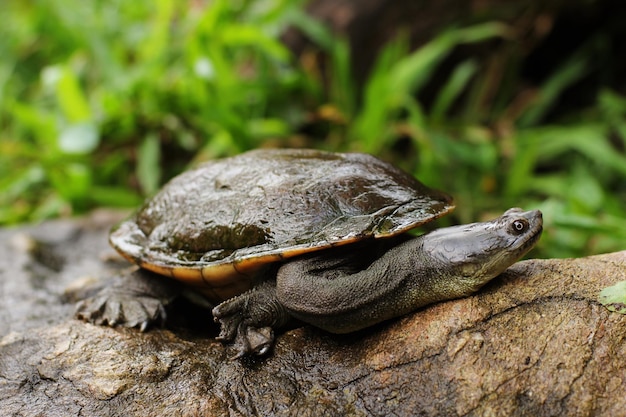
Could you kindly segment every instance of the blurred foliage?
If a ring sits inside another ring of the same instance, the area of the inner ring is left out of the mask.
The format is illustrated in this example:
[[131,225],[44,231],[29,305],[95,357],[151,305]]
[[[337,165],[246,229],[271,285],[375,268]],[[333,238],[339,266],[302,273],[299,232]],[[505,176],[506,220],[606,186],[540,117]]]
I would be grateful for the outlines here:
[[0,43],[1,125],[2,129],[0,222],[31,220],[87,209],[96,205],[134,206],[141,201],[139,193],[149,196],[167,178],[184,168],[184,163],[200,152],[216,155],[232,154],[258,146],[267,138],[287,136],[303,117],[306,96],[312,96],[302,78],[304,74],[291,63],[290,53],[277,39],[296,3],[290,0],[245,2],[213,1],[209,7],[198,2],[177,2],[170,0],[129,2],[125,1],[32,0],[3,2],[0,7],[3,24]]
[[[586,108],[554,116],[560,97],[597,65],[602,49],[602,33],[593,36],[537,86],[529,89],[521,80],[519,62],[504,53],[487,62],[469,59],[444,68],[447,59],[460,45],[516,42],[514,29],[495,22],[445,30],[417,50],[411,52],[402,36],[383,49],[362,90],[353,85],[348,44],[302,13],[300,1],[286,0],[143,1],[9,0],[0,4],[0,52],[4,58],[0,61],[0,223],[8,224],[82,212],[97,206],[133,207],[192,161],[233,154],[260,146],[302,146],[368,152],[393,161],[431,186],[449,191],[457,200],[457,211],[446,222],[469,222],[495,216],[509,207],[539,208],[544,212],[545,232],[535,256],[576,256],[626,248],[626,96],[599,85],[594,103]],[[311,62],[312,51],[296,59],[277,38],[288,25],[296,26],[329,56],[325,72]],[[434,77],[445,78],[427,103],[422,98]]]

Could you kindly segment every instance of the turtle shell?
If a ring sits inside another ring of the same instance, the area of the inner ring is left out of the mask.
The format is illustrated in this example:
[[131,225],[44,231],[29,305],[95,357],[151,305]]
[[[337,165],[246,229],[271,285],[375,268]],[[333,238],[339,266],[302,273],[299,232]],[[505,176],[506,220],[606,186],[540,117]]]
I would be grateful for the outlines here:
[[451,197],[444,193],[428,188],[408,174],[370,155],[355,153],[334,153],[312,150],[275,149],[252,151],[232,157],[205,163],[174,178],[130,218],[112,230],[110,240],[112,246],[124,256],[141,267],[197,286],[213,300],[223,300],[249,289],[258,269],[267,264],[310,252],[350,243],[367,238],[383,238],[401,233],[446,214],[454,208]]

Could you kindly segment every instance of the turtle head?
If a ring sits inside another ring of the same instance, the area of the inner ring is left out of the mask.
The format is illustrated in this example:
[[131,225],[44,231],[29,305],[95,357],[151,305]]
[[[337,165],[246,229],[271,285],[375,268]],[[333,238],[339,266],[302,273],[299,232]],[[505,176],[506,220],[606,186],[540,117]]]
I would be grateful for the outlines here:
[[490,221],[450,227],[436,230],[423,236],[423,248],[430,258],[432,263],[441,275],[439,283],[442,291],[448,293],[449,298],[454,298],[472,293],[501,273],[529,251],[539,239],[542,231],[542,214],[539,210],[525,211],[518,208],[513,208],[508,210],[500,217]]

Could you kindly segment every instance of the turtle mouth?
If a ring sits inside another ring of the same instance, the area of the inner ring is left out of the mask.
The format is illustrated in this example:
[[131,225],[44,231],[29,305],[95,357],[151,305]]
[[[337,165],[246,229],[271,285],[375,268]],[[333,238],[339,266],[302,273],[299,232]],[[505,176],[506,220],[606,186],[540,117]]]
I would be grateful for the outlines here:
[[543,230],[543,227],[539,224],[527,240],[524,243],[521,247],[521,248],[524,252],[531,249],[536,243],[540,238]]

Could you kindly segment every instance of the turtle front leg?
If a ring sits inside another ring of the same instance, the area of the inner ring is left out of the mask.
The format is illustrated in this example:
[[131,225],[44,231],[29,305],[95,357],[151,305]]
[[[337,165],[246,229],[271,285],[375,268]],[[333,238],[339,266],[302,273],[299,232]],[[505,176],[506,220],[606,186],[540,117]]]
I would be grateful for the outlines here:
[[217,339],[224,342],[231,342],[236,352],[234,359],[253,354],[263,356],[269,352],[274,342],[274,330],[285,326],[294,319],[289,314],[276,297],[276,281],[272,279],[261,283],[245,293],[225,301],[212,310],[215,321],[221,324],[221,332]]
[[[75,317],[88,322],[99,325],[134,327],[144,331],[153,324],[163,325],[166,318],[165,307],[181,294],[181,285],[175,281],[141,269],[134,269],[118,274],[109,285],[103,286],[94,294],[78,302],[76,306]],[[72,294],[65,294],[72,298]]]

